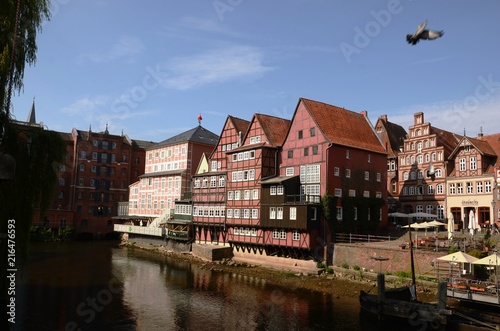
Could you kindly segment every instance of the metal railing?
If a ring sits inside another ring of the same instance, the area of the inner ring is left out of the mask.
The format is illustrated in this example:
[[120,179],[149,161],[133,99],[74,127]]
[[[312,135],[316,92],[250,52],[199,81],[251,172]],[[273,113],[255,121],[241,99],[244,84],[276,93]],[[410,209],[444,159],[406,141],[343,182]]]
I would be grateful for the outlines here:
[[389,241],[397,239],[395,238],[397,237],[385,236],[381,236],[368,234],[368,235],[363,234],[343,233],[337,233],[335,236],[335,242],[338,243],[343,243],[366,242],[374,242]]
[[164,228],[155,228],[144,226],[138,226],[119,224],[115,224],[114,227],[114,231],[118,232],[127,233],[139,234],[153,236],[163,237],[166,233],[166,229]]

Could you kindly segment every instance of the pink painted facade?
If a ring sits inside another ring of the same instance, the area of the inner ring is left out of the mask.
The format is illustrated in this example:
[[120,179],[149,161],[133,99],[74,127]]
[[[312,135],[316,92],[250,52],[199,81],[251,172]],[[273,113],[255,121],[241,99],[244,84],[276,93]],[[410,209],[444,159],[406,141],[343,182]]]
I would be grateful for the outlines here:
[[162,215],[170,214],[170,210],[174,208],[175,199],[183,199],[185,194],[191,192],[191,179],[201,158],[204,153],[210,153],[217,141],[217,136],[200,126],[161,142],[146,150],[145,172],[138,181],[130,185],[129,208],[129,215],[149,217],[152,219]]
[[211,153],[208,154],[207,167],[198,169],[198,173],[194,175],[192,195],[193,203],[193,220],[195,236],[196,241],[202,243],[219,243],[223,244],[227,242],[226,215],[226,201],[228,154],[233,150],[240,147],[243,134],[247,131],[249,122],[229,115],[225,123],[217,144]]

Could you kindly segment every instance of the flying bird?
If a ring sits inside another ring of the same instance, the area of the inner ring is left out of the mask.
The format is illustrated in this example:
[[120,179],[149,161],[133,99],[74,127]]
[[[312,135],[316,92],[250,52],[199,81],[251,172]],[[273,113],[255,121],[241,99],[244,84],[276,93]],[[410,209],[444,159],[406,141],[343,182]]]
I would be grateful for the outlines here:
[[427,25],[427,20],[426,20],[417,27],[416,31],[413,35],[407,34],[406,38],[408,43],[414,45],[416,45],[420,40],[421,39],[429,40],[433,40],[443,36],[444,32],[445,31],[440,31],[425,29]]

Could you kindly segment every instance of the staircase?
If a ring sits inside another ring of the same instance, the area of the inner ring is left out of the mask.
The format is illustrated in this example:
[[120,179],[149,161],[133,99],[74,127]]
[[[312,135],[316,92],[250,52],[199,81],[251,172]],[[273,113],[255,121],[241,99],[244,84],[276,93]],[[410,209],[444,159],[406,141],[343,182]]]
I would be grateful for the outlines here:
[[166,209],[166,211],[162,214],[153,220],[149,225],[149,227],[154,227],[156,228],[160,226],[160,224],[165,223],[170,217],[170,209]]

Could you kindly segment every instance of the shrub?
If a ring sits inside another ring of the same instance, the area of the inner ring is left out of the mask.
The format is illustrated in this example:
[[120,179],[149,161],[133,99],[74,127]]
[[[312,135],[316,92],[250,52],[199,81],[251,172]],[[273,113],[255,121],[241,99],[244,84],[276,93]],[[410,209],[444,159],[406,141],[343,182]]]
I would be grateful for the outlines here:
[[327,267],[325,271],[327,274],[333,274],[334,272],[333,268],[331,267]]
[[358,270],[360,270],[360,267],[356,265],[355,266],[354,264],[353,269],[357,271]]
[[342,268],[349,269],[349,264],[347,262],[343,262],[341,265]]

